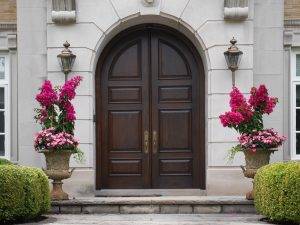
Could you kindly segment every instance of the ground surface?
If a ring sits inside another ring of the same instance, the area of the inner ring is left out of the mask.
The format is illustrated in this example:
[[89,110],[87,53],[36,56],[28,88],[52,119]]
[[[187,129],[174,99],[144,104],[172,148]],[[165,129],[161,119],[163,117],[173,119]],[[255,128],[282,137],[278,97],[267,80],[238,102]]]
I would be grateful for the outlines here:
[[47,219],[34,223],[27,223],[25,224],[40,225],[81,225],[92,224],[107,225],[250,225],[269,224],[261,221],[260,222],[261,216],[253,214],[195,214],[197,215],[189,214],[148,214],[144,215],[138,214],[131,215],[109,214],[103,214],[87,215],[83,214],[71,215],[66,214],[62,215],[49,215]]

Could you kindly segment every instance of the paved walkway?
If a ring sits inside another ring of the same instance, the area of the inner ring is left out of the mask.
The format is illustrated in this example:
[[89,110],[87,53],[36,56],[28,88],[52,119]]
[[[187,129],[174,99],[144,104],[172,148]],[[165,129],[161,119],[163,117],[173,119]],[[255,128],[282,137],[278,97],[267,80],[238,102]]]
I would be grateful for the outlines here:
[[40,225],[85,225],[89,224],[110,225],[250,225],[269,224],[258,220],[262,217],[261,216],[248,214],[200,214],[196,215],[180,214],[135,214],[131,215],[109,214],[101,214],[87,215],[83,214],[79,215],[63,214],[65,215],[49,215],[47,219],[39,222],[33,223],[27,223],[25,224]]

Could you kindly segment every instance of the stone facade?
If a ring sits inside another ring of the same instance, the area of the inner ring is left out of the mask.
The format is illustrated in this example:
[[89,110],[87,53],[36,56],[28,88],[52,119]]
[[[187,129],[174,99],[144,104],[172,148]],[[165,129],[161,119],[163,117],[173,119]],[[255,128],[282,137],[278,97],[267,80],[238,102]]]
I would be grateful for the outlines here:
[[[94,88],[94,79],[97,61],[105,45],[119,32],[134,25],[145,23],[155,23],[167,25],[180,31],[191,40],[201,55],[205,67],[206,85],[206,187],[207,194],[228,195],[243,194],[251,185],[251,181],[243,177],[239,166],[244,163],[243,155],[239,153],[231,165],[226,162],[227,150],[236,144],[236,133],[229,129],[223,128],[218,119],[219,114],[229,109],[228,103],[228,94],[231,89],[231,73],[227,68],[223,53],[228,48],[229,40],[234,36],[238,41],[239,48],[244,52],[240,67],[236,74],[236,84],[245,94],[254,85],[265,83],[270,89],[270,93],[279,97],[279,105],[273,115],[266,119],[266,127],[271,126],[288,136],[288,122],[285,118],[287,108],[285,99],[287,87],[285,85],[283,57],[283,36],[284,0],[248,0],[248,18],[233,20],[224,20],[224,0],[155,0],[152,5],[140,0],[76,0],[76,20],[66,24],[57,23],[53,18],[52,0],[19,0],[17,4],[18,16],[17,20],[18,32],[18,76],[17,80],[19,84],[17,96],[18,100],[18,137],[15,141],[18,151],[16,159],[20,164],[39,166],[43,166],[42,156],[34,152],[32,139],[33,134],[40,129],[33,121],[33,109],[36,105],[34,97],[41,82],[45,79],[49,79],[56,84],[60,84],[64,81],[64,77],[57,62],[56,56],[61,50],[65,39],[71,44],[71,49],[77,56],[72,72],[69,77],[80,74],[84,79],[74,103],[77,111],[76,135],[81,141],[81,148],[85,154],[85,162],[81,164],[72,161],[72,166],[77,167],[71,179],[65,181],[65,189],[73,195],[93,195],[95,184],[95,125],[93,121],[95,93]],[[290,157],[285,145],[284,151],[280,151],[271,157],[273,162]]]

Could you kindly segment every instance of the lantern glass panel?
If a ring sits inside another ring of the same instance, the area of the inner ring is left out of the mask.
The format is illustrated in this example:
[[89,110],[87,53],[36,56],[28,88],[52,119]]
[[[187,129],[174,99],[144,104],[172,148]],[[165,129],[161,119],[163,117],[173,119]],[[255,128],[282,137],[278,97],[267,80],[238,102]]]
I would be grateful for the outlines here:
[[70,71],[72,69],[75,61],[76,56],[75,55],[71,55],[73,56],[70,58]]
[[241,52],[239,52],[238,57],[237,66],[241,65],[240,64],[243,53]]

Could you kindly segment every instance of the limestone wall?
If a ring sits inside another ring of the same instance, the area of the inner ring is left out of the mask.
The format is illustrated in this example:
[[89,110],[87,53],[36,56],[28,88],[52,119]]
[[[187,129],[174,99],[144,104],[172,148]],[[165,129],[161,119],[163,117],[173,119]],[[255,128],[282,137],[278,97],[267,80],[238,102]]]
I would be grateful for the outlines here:
[[[278,132],[283,133],[288,136],[287,130],[284,128],[288,126],[288,122],[284,120],[284,114],[288,109],[288,99],[286,95],[284,95],[288,88],[288,83],[284,80],[283,71],[284,66],[283,47],[283,23],[284,9],[283,0],[255,0],[254,7],[254,66],[254,85],[265,84],[269,89],[270,94],[279,98],[279,103],[272,114],[264,119],[266,128],[275,128]],[[283,160],[283,151],[277,151],[271,158],[272,161]],[[285,148],[288,144],[287,141]]]

